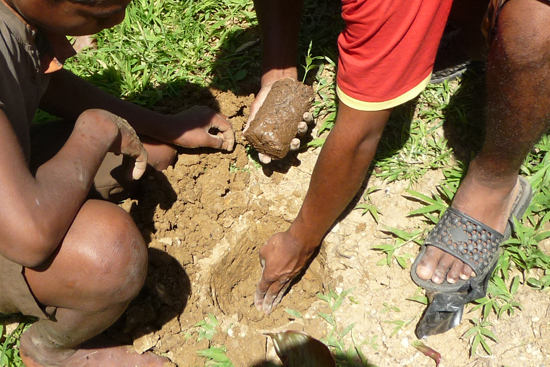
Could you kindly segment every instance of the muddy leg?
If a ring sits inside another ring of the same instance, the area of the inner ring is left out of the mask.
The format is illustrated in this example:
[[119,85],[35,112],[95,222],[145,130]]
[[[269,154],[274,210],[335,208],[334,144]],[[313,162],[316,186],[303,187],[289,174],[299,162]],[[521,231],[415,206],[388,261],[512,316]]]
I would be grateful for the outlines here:
[[57,307],[54,320],[41,320],[32,325],[24,334],[21,340],[21,356],[26,366],[69,366],[73,367],[98,366],[162,366],[165,360],[153,355],[140,355],[128,352],[127,347],[116,347],[95,349],[91,346],[82,346],[86,341],[102,332],[118,318],[141,289],[145,278],[147,265],[147,250],[140,233],[127,213],[117,206],[107,202],[90,200],[84,204],[59,248],[46,263],[37,268],[25,268],[25,277],[35,297],[42,305]]
[[[511,0],[503,7],[499,20],[496,37],[490,46],[487,71],[488,104],[486,140],[478,157],[470,163],[468,172],[451,205],[500,232],[504,232],[512,203],[516,196],[518,170],[529,151],[548,128],[550,112],[550,104],[548,100],[550,93],[550,30],[550,7],[547,3],[534,0]],[[455,258],[429,246],[417,269],[418,276],[426,280],[430,279],[435,283],[442,283],[446,276],[448,282],[453,283],[459,279],[469,279],[472,269]]]

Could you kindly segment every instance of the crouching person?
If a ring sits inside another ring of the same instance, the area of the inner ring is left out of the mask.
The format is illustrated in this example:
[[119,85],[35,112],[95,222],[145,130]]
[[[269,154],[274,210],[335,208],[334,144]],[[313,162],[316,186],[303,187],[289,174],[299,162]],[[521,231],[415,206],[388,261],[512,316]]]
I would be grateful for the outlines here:
[[[108,198],[132,187],[132,179],[139,179],[148,167],[163,169],[176,160],[175,146],[194,147],[203,146],[231,150],[234,143],[234,134],[227,120],[210,109],[197,107],[175,116],[161,115],[115,98],[63,69],[62,61],[74,53],[65,36],[92,34],[123,21],[128,0],[0,0],[0,223],[0,313],[21,313],[39,318],[21,337],[20,353],[25,366],[109,367],[162,366],[169,361],[151,353],[139,354],[125,346],[101,345],[96,336],[116,321],[143,286],[147,267],[147,250],[141,234],[128,214],[111,202],[90,198]],[[61,119],[43,125],[32,125],[32,118],[39,107]]]

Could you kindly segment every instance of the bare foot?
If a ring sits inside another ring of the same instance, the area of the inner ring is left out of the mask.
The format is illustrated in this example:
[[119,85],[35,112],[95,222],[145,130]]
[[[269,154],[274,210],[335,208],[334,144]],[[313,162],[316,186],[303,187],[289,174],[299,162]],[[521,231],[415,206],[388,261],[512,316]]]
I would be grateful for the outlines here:
[[[459,210],[501,233],[505,232],[509,216],[514,202],[518,194],[520,185],[518,180],[496,186],[488,187],[492,184],[476,177],[470,171],[459,188],[453,200],[452,207]],[[449,254],[433,246],[427,246],[424,255],[420,260],[416,269],[418,277],[424,280],[430,280],[434,283],[441,284],[446,279],[448,283],[456,283],[459,279],[466,280],[475,275],[471,267]]]
[[[26,367],[117,367],[172,367],[175,365],[167,359],[149,352],[141,354],[137,353],[131,346],[123,346],[85,347],[75,350],[54,350],[50,348],[48,351],[34,344],[26,331],[21,340],[20,356],[23,362]],[[48,355],[47,359],[42,355]]]

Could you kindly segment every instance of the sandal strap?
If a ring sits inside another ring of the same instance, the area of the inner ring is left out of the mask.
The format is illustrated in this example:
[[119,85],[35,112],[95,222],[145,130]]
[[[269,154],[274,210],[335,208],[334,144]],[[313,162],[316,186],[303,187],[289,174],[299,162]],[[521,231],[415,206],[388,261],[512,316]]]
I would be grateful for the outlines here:
[[503,241],[504,235],[462,212],[450,206],[441,217],[438,222],[425,241],[425,245],[432,245],[454,256],[470,266],[478,276],[482,276],[491,263],[495,256],[499,256],[500,245]]

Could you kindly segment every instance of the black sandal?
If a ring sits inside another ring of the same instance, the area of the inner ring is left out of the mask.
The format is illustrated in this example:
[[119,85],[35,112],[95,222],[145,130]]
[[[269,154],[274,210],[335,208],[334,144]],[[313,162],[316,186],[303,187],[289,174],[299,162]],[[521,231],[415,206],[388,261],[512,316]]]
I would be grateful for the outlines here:
[[[501,253],[500,244],[510,237],[513,226],[513,218],[521,219],[531,201],[532,195],[532,190],[528,182],[523,177],[519,177],[520,188],[510,214],[506,231],[502,234],[454,208],[448,208],[428,236],[415,260],[411,269],[411,277],[415,283],[425,289],[430,303],[416,329],[417,338],[424,338],[428,336],[443,333],[458,325],[462,319],[463,308],[465,304],[485,296],[489,280],[498,262]],[[418,264],[425,252],[427,246],[434,246],[452,255],[471,267],[476,275],[466,280],[459,280],[455,283],[447,283],[446,278],[442,284],[436,284],[429,280],[420,279],[416,272]]]

